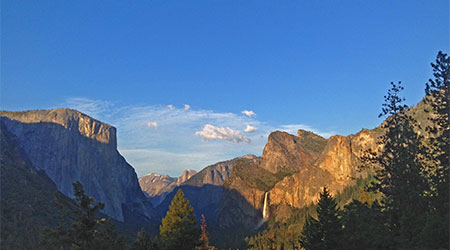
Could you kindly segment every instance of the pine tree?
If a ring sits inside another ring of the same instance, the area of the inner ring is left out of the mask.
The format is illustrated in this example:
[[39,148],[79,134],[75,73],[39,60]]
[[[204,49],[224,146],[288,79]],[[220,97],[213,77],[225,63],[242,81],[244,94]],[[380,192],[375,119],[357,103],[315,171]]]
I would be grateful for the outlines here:
[[209,238],[209,234],[207,230],[207,225],[206,220],[204,214],[202,214],[201,217],[201,224],[200,226],[201,232],[199,240],[201,245],[196,248],[199,250],[213,250],[217,249],[215,247],[210,245]]
[[[424,243],[424,247],[428,249],[449,249],[449,209],[449,171],[450,163],[449,159],[450,149],[448,145],[449,141],[450,125],[449,127],[450,97],[449,87],[450,77],[450,58],[444,53],[439,50],[435,63],[431,63],[434,79],[430,79],[426,86],[425,90],[427,95],[425,100],[431,107],[431,111],[432,115],[429,119],[433,124],[426,129],[430,133],[428,153],[430,165],[429,174],[432,188],[431,193],[431,201],[426,225],[422,233],[422,239]],[[436,234],[437,230],[441,233]]]
[[60,207],[65,207],[69,213],[72,223],[69,227],[62,225],[57,230],[47,230],[44,234],[44,238],[41,243],[41,247],[45,249],[96,250],[120,250],[125,249],[124,238],[116,235],[114,226],[111,221],[104,218],[99,218],[98,213],[104,207],[104,203],[95,203],[94,199],[86,195],[81,182],[74,182],[73,186],[75,198],[70,200],[65,199],[57,195],[56,205]]
[[424,196],[428,189],[427,181],[423,175],[424,168],[423,164],[424,148],[421,143],[422,139],[414,130],[416,123],[414,119],[406,113],[407,106],[403,104],[404,99],[398,95],[403,89],[400,82],[397,84],[391,83],[392,87],[385,98],[385,102],[380,117],[384,116],[388,116],[383,126],[387,133],[380,138],[380,142],[384,147],[374,160],[379,166],[376,172],[377,183],[374,188],[385,196],[382,201],[383,210],[388,228],[392,237],[392,249],[414,249],[417,245],[416,238],[424,224],[423,216],[427,211],[426,201]]
[[370,206],[366,203],[362,203],[356,200],[345,206],[344,212],[342,218],[343,229],[342,238],[343,249],[350,250],[356,250],[363,249],[368,250],[387,249],[388,245],[386,241],[389,237],[388,233],[383,223],[383,219],[380,207],[376,201]]
[[139,233],[138,231],[137,237],[135,241],[131,246],[129,249],[130,250],[155,250],[157,249],[155,244],[151,239],[149,234],[143,227]]
[[434,79],[430,79],[426,86],[426,90],[427,96],[426,100],[431,106],[433,115],[430,119],[433,125],[426,129],[434,136],[430,137],[431,150],[430,152],[433,158],[435,170],[433,177],[433,186],[435,190],[436,201],[435,202],[438,209],[448,212],[449,194],[448,182],[449,180],[449,169],[450,163],[449,159],[450,149],[448,144],[450,139],[450,133],[449,118],[450,106],[449,102],[450,98],[449,86],[450,78],[450,58],[444,53],[440,51],[437,56],[436,63],[432,63],[433,73]]
[[307,250],[317,250],[336,249],[340,249],[340,240],[342,227],[340,219],[338,218],[339,212],[336,201],[331,195],[325,186],[320,194],[320,198],[316,208],[317,214],[317,219],[309,216],[304,227],[302,235],[300,239],[300,243],[303,248]]
[[109,218],[105,220],[103,218],[102,223],[101,223],[97,232],[95,232],[94,236],[96,239],[96,245],[95,249],[114,250],[124,250],[125,248],[125,240],[124,236],[119,236],[116,231],[116,228],[110,218]]
[[160,227],[160,248],[170,250],[174,249],[181,250],[193,250],[199,243],[200,230],[197,226],[193,208],[190,206],[189,201],[185,198],[181,189],[179,189],[172,201],[169,207],[169,209],[166,215],[162,220],[162,224]]

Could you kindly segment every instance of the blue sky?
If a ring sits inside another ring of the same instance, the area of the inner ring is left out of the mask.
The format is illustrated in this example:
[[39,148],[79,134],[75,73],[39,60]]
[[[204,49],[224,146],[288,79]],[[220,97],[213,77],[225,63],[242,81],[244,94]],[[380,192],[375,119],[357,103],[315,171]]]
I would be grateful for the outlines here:
[[[444,0],[423,1],[194,1],[39,1],[4,0],[1,4],[1,69],[0,104],[2,110],[18,110],[72,107],[117,127],[119,132],[119,150],[141,175],[153,172],[179,175],[184,168],[200,169],[211,163],[248,153],[260,155],[270,131],[278,129],[294,132],[298,128],[310,129],[325,135],[354,133],[363,128],[373,128],[382,121],[377,117],[390,81],[403,81],[408,105],[417,103],[424,96],[424,84],[431,75],[430,63],[440,49],[448,53],[449,41],[449,2]],[[253,111],[255,115],[242,114],[244,110]]]

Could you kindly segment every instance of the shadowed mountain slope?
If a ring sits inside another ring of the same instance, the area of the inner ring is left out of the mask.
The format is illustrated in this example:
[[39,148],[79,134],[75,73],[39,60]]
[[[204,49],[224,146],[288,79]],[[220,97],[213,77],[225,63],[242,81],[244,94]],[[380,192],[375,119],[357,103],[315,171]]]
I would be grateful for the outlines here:
[[72,197],[72,183],[79,180],[85,188],[87,194],[93,197],[97,201],[105,203],[104,213],[119,221],[134,220],[130,217],[141,217],[141,221],[147,221],[156,215],[152,206],[140,189],[135,171],[125,160],[117,150],[116,129],[109,125],[98,121],[77,111],[68,109],[57,109],[53,110],[43,110],[20,112],[0,112],[0,120],[4,123],[7,130],[16,137],[26,156],[34,169],[43,171],[56,185],[57,189],[67,196]]

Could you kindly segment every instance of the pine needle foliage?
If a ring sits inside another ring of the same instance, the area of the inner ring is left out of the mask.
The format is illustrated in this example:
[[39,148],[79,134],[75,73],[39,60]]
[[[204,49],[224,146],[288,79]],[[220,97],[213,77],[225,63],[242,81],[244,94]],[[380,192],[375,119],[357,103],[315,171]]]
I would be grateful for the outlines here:
[[150,234],[143,228],[141,228],[141,231],[137,233],[137,237],[129,249],[130,250],[156,250],[157,248],[156,244],[152,241]]
[[74,250],[121,250],[125,249],[124,238],[120,237],[116,234],[114,225],[110,219],[100,218],[98,214],[105,205],[102,203],[96,203],[94,199],[86,194],[82,185],[80,182],[73,182],[74,198],[70,202],[57,196],[56,204],[65,208],[70,212],[69,216],[72,220],[70,226],[61,225],[57,230],[47,229],[41,243],[41,249]]
[[426,128],[429,133],[427,159],[429,163],[428,172],[431,187],[430,196],[430,201],[426,224],[421,236],[422,241],[424,244],[423,249],[449,249],[450,244],[449,240],[450,236],[449,197],[449,174],[450,162],[449,157],[450,151],[449,144],[450,128],[449,124],[450,100],[449,84],[450,80],[450,57],[445,53],[439,50],[435,62],[431,63],[434,79],[429,79],[425,91],[427,95],[425,101],[431,106],[431,110],[425,110],[431,113],[430,119],[431,125]]
[[335,199],[331,195],[325,186],[320,194],[319,201],[317,205],[317,219],[313,217],[309,216],[306,221],[300,241],[302,247],[307,250],[316,250],[339,249],[341,232],[342,228],[341,222],[338,216],[340,212]]
[[380,166],[377,170],[375,176],[378,181],[375,186],[375,190],[383,193],[382,205],[385,222],[392,237],[390,249],[414,249],[417,245],[414,241],[424,225],[424,215],[427,210],[427,203],[425,195],[429,190],[427,180],[423,174],[425,170],[424,159],[426,152],[423,142],[423,137],[416,133],[417,122],[409,115],[405,111],[409,108],[403,103],[405,99],[398,94],[404,89],[400,82],[395,83],[391,82],[391,88],[386,96],[380,117],[388,116],[382,127],[387,131],[380,139],[380,143],[384,146],[380,153],[376,156],[374,161]]
[[200,231],[197,225],[196,219],[193,208],[190,205],[188,200],[184,197],[184,193],[179,189],[172,201],[169,207],[169,209],[166,215],[162,220],[162,224],[160,227],[160,234],[159,238],[160,244],[160,249],[170,250],[174,249],[181,250],[194,250],[199,244]]

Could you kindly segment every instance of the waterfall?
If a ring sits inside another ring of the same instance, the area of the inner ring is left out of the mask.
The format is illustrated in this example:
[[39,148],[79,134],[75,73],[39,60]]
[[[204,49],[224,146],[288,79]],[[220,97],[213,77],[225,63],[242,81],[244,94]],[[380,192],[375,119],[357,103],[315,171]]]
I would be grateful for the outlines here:
[[260,228],[267,220],[269,216],[269,210],[268,212],[269,207],[267,203],[268,203],[268,192],[265,192],[264,199],[263,211],[262,212],[263,217],[256,226],[255,229],[256,230]]
[[265,192],[265,195],[263,209],[263,219],[264,219],[268,218],[268,214],[269,216],[267,209],[268,209],[267,202],[268,192]]

